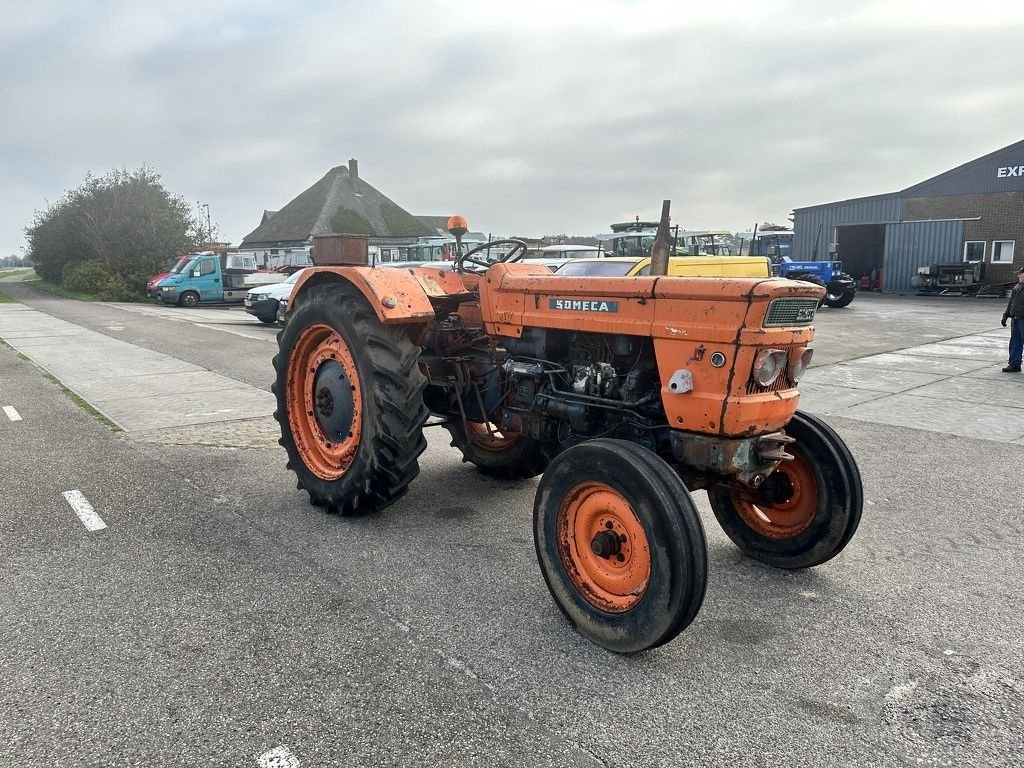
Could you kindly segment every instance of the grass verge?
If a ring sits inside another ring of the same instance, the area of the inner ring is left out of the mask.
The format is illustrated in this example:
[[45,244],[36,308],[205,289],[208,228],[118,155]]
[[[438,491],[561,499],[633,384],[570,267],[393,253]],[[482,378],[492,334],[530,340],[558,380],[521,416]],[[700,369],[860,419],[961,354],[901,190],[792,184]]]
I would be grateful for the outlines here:
[[70,291],[59,285],[48,282],[41,279],[25,281],[30,284],[33,288],[56,296],[84,301],[99,301],[103,300],[97,295]]
[[1,291],[0,292],[0,303],[16,303],[15,300]]

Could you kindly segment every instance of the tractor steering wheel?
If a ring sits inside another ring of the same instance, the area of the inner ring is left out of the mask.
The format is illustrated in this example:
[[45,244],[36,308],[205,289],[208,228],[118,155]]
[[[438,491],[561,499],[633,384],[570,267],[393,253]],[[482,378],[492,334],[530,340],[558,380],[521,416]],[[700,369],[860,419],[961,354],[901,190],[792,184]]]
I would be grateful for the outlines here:
[[503,239],[488,242],[480,245],[468,251],[457,259],[455,263],[455,270],[459,272],[465,271],[464,264],[468,263],[487,269],[495,262],[489,262],[483,259],[474,258],[474,254],[502,244],[512,244],[513,248],[500,260],[503,264],[520,260],[525,253],[527,245],[524,241],[516,239]]

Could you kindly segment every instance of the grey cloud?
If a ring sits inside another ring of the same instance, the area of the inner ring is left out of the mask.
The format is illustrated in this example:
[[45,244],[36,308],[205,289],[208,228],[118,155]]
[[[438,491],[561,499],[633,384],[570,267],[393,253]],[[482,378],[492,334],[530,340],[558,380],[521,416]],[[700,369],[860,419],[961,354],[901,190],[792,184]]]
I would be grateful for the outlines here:
[[170,190],[209,204],[223,234],[236,242],[257,224],[263,209],[280,207],[335,165],[358,156],[365,178],[414,213],[466,213],[476,227],[503,233],[599,232],[612,220],[655,213],[666,196],[683,225],[746,228],[758,219],[782,220],[794,206],[894,190],[1020,138],[1016,62],[999,52],[1016,46],[1020,23],[981,29],[865,25],[851,12],[823,17],[815,4],[798,4],[769,32],[741,21],[680,27],[658,21],[620,34],[613,28],[546,29],[542,21],[473,35],[469,20],[427,25],[428,11],[401,12],[389,4],[376,12],[296,7],[290,16],[241,18],[241,10],[215,8],[208,27],[183,26],[152,35],[145,46],[99,50],[111,33],[102,20],[58,18],[51,27],[26,33],[0,54],[0,91],[13,116],[0,126],[1,194],[14,202],[0,211],[0,254],[14,251],[32,210],[80,181],[86,171],[147,162],[162,174]]

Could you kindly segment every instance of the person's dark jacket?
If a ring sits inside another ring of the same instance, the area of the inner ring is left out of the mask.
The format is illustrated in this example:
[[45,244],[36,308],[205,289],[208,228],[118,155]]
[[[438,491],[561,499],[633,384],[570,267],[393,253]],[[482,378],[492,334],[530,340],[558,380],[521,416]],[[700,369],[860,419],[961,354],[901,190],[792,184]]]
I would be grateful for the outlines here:
[[1004,317],[1011,318],[1024,318],[1024,283],[1018,282],[1013,288],[1006,309],[1004,313]]

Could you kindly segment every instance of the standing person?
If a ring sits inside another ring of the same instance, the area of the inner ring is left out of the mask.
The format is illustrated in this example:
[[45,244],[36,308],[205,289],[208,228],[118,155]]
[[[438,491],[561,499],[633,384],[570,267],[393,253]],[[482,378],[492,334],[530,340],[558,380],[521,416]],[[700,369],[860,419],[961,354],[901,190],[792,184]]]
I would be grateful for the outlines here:
[[1001,370],[1005,372],[1020,372],[1024,347],[1024,266],[1018,272],[1018,283],[1013,287],[1009,301],[1002,317],[1001,324],[1005,328],[1008,318],[1011,324],[1011,334],[1009,344],[1009,352],[1008,365]]

